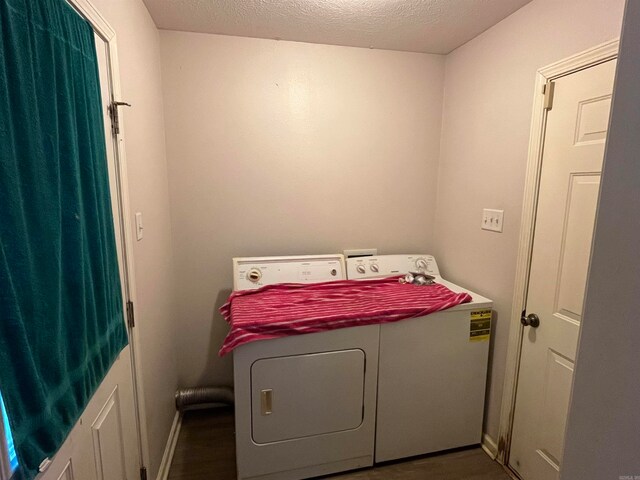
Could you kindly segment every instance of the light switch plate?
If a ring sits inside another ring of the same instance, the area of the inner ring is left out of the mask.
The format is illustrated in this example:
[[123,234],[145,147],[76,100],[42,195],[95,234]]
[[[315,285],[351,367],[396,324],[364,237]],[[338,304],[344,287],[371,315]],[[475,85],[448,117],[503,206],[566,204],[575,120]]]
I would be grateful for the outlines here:
[[142,213],[138,211],[135,215],[135,221],[136,235],[137,241],[139,241],[143,239],[143,228],[144,230],[142,219]]
[[483,209],[481,228],[484,230],[492,231],[502,233],[503,229],[504,214],[504,210],[488,209]]

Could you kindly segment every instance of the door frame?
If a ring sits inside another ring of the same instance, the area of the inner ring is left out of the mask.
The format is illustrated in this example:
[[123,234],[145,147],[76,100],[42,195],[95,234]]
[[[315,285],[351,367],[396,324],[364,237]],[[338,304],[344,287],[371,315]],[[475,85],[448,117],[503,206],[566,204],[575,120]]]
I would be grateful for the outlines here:
[[618,58],[619,38],[617,38],[549,65],[538,70],[536,76],[525,182],[519,242],[509,335],[506,365],[498,440],[498,452],[496,458],[501,464],[508,466],[518,378],[524,328],[519,321],[526,305],[535,227],[535,222],[539,191],[544,139],[547,117],[544,91],[547,83],[564,76]]
[[[115,146],[114,151],[116,176],[117,208],[122,228],[122,257],[124,276],[121,280],[125,298],[125,302],[129,301],[136,305],[135,273],[133,251],[133,232],[130,211],[129,187],[124,130],[124,120],[121,114],[119,120],[119,133],[115,135]],[[65,0],[84,18],[88,21],[97,35],[105,42],[107,49],[108,72],[112,98],[112,102],[122,100],[116,33],[107,21],[90,0]],[[134,405],[140,464],[141,469],[149,464],[148,434],[145,420],[146,416],[142,376],[142,367],[140,355],[141,343],[137,329],[127,325],[130,348]]]

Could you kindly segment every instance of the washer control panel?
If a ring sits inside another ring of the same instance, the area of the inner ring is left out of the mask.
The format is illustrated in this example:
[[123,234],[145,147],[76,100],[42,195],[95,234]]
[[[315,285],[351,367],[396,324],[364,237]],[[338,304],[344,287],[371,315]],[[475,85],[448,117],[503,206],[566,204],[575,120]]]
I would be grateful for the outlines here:
[[234,290],[242,290],[255,289],[267,285],[282,283],[309,283],[342,280],[346,279],[345,261],[342,254],[333,255],[301,256],[273,257],[245,257],[233,259]]
[[430,275],[439,276],[439,270],[435,258],[431,255],[422,254],[406,255],[383,255],[352,258],[347,259],[347,279],[357,279],[377,277],[383,277],[395,275],[402,275],[409,272],[422,271]]

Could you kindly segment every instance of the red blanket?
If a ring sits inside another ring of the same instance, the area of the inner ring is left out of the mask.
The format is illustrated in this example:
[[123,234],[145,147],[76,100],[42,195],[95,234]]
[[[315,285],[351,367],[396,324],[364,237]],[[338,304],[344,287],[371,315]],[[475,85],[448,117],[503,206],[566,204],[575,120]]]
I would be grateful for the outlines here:
[[269,285],[258,289],[233,292],[220,311],[231,328],[218,355],[223,356],[239,345],[254,341],[363,325],[392,322],[404,319],[418,317],[471,301],[469,293],[456,293],[441,284],[422,286],[410,284],[400,284],[397,277],[366,280],[349,280],[307,284],[292,283]]

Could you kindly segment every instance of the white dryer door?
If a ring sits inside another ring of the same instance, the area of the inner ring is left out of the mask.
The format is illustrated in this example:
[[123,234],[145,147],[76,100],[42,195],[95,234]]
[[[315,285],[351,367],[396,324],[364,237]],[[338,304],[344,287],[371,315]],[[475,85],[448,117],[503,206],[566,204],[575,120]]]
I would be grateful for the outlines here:
[[365,352],[359,349],[346,350],[262,359],[257,361],[251,366],[252,416],[252,438],[258,444],[262,444],[355,429],[361,425],[363,418],[365,358]]

